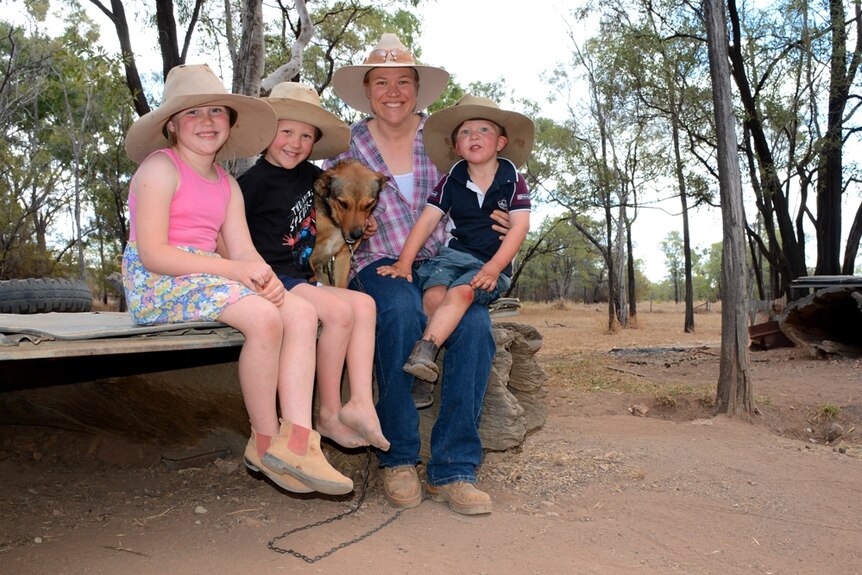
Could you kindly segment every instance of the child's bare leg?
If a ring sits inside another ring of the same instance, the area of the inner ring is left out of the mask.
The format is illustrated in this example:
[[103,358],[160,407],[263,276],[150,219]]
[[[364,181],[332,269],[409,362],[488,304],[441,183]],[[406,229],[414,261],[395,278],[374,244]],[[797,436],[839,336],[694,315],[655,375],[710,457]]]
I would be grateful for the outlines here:
[[440,348],[446,340],[450,336],[473,301],[473,288],[468,285],[439,290],[444,286],[435,286],[426,290],[423,300],[423,307],[427,312],[431,312],[422,340],[418,340],[403,367],[404,371],[415,377],[412,393],[416,408],[426,407],[432,403],[431,392],[433,388],[427,382],[436,382],[440,373],[435,361]]
[[445,297],[448,288],[444,285],[437,285],[426,289],[423,294],[423,310],[428,318],[432,317],[436,310],[440,305]]
[[354,291],[332,288],[339,297],[350,304],[354,319],[354,325],[350,335],[346,358],[350,390],[350,400],[343,406],[339,415],[341,422],[360,432],[370,444],[385,451],[389,449],[390,444],[383,434],[373,402],[372,380],[376,317],[376,305],[370,296]]
[[[467,285],[460,285],[447,289],[442,300],[430,316],[426,329],[423,335],[423,339],[431,341],[440,347],[456,329],[466,311],[472,304],[474,297],[473,287]],[[423,298],[423,306],[426,304]]]
[[316,345],[316,377],[318,386],[319,406],[316,428],[321,434],[348,448],[364,446],[370,444],[359,431],[344,423],[339,417],[342,410],[341,393],[341,378],[350,335],[354,324],[354,319],[349,305],[337,297],[330,289],[303,284],[293,288],[290,293],[300,297],[313,307],[316,313],[315,317],[320,319],[322,326]]
[[270,436],[278,436],[279,428],[278,415],[276,409],[276,401],[279,367],[279,354],[282,344],[282,322],[277,307],[260,296],[247,296],[225,308],[219,320],[238,329],[245,336],[245,342],[241,350],[238,363],[240,385],[244,402],[252,427],[261,433]]
[[279,309],[283,332],[282,344],[279,356],[279,373],[278,384],[279,404],[283,418],[293,423],[309,429],[312,429],[311,410],[315,369],[315,349],[317,329],[317,316],[313,307],[299,297],[287,291],[284,300]]

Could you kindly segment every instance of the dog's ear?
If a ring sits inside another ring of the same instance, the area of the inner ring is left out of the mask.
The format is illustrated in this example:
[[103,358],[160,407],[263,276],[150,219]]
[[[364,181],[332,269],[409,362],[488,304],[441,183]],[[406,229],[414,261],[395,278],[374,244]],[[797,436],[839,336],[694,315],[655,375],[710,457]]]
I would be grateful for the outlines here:
[[378,184],[377,192],[375,196],[379,194],[383,189],[385,185],[389,181],[389,177],[379,172],[374,172],[377,178]]
[[332,176],[331,170],[326,170],[320,174],[314,183],[314,189],[316,193],[322,197],[327,197],[331,182]]

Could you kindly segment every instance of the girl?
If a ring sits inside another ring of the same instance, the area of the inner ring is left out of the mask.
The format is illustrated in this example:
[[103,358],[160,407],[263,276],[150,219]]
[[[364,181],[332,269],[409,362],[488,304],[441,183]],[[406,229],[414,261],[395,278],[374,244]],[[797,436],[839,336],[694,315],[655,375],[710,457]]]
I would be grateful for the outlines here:
[[[130,239],[123,257],[124,286],[130,312],[135,323],[150,324],[202,320],[221,321],[238,329],[246,338],[239,360],[239,379],[252,430],[245,452],[245,464],[289,491],[345,494],[353,489],[352,481],[331,467],[320,450],[320,435],[311,429],[311,405],[313,388],[316,318],[294,300],[253,246],[245,220],[242,196],[235,179],[214,163],[219,160],[252,155],[269,144],[276,128],[275,114],[267,103],[251,97],[230,94],[207,65],[186,65],[173,68],[166,79],[162,105],[134,122],[127,135],[126,148],[131,159],[140,165],[129,186]],[[228,257],[216,255],[217,241],[222,241]],[[277,403],[283,419],[279,423]]]

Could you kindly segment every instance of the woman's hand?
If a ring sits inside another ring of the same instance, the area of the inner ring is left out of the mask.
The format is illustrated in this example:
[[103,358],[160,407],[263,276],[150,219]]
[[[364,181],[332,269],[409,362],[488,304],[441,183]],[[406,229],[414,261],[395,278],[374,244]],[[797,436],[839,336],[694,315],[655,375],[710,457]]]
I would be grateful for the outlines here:
[[493,230],[501,234],[498,238],[502,241],[504,239],[510,228],[509,213],[498,209],[493,211],[490,217],[495,223],[491,225]]
[[372,214],[368,219],[366,223],[366,227],[363,234],[363,240],[367,240],[376,233],[378,229],[378,224],[376,220]]

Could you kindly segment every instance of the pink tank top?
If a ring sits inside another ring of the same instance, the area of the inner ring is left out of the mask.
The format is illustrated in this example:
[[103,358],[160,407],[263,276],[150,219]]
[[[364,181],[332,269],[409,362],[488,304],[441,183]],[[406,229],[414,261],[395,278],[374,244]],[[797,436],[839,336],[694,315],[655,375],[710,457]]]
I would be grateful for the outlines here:
[[[216,251],[217,235],[224,221],[231,192],[227,174],[220,166],[216,165],[218,176],[217,181],[211,181],[202,177],[184,162],[172,148],[163,148],[152,153],[166,153],[173,161],[179,175],[179,185],[173,196],[170,206],[168,240],[172,246],[191,246],[211,252]],[[135,220],[136,196],[130,192],[128,201],[130,214],[130,241],[136,241]]]

